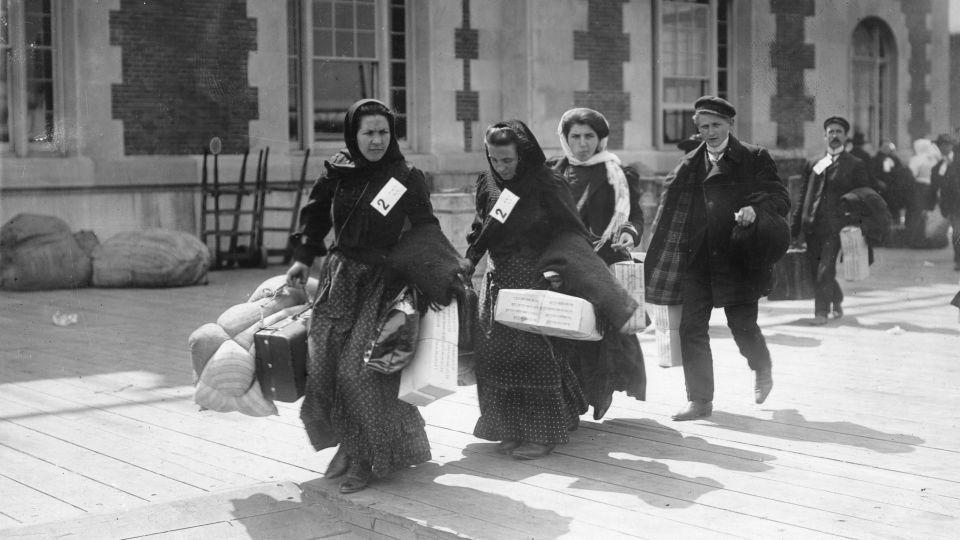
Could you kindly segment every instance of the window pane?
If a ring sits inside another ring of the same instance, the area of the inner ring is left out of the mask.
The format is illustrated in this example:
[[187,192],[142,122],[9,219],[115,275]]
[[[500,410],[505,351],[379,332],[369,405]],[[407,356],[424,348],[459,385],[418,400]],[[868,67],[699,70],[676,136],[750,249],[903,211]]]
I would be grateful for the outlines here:
[[406,64],[399,62],[392,62],[391,81],[391,85],[394,87],[406,87]]
[[358,99],[377,97],[374,90],[377,86],[376,74],[376,64],[371,62],[315,60],[313,66],[313,112],[315,136],[317,140],[334,140],[342,138],[343,116],[347,108]]
[[693,110],[664,110],[663,115],[663,143],[676,143],[692,135],[696,132],[695,126],[692,121]]
[[335,7],[334,14],[334,27],[338,29],[351,29],[355,27],[354,18],[354,8],[352,3],[344,2],[338,2]]
[[28,113],[27,118],[28,139],[32,142],[52,142],[52,124],[47,121],[53,118],[48,113],[52,98],[52,84],[40,83],[33,83],[28,85],[27,98]]
[[375,27],[375,12],[374,5],[370,4],[359,4],[356,8],[357,21],[356,26],[358,29],[369,30],[373,30]]
[[395,59],[406,59],[406,52],[405,48],[406,44],[405,36],[402,34],[395,34],[391,36],[391,57]]
[[333,28],[332,7],[332,2],[326,1],[315,1],[313,3],[313,26],[316,28]]
[[376,57],[376,39],[374,31],[356,31],[357,49],[356,56],[362,58],[367,58],[372,59]]
[[357,55],[354,48],[354,31],[347,31],[337,30],[335,34],[335,56],[340,57],[353,57]]
[[391,24],[390,29],[396,31],[402,31],[405,26],[405,10],[401,7],[394,7],[390,9],[391,17]]
[[333,32],[328,30],[314,30],[314,56],[333,56]]

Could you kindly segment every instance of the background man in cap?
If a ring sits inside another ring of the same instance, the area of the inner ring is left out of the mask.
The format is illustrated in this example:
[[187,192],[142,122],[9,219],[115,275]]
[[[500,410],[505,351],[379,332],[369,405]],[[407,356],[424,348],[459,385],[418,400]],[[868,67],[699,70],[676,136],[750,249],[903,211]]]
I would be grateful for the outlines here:
[[844,150],[850,126],[847,120],[837,115],[827,119],[823,124],[827,146],[826,154],[815,161],[808,162],[804,169],[800,200],[791,227],[793,236],[798,239],[802,234],[806,242],[806,251],[814,281],[815,295],[814,318],[808,322],[813,325],[827,324],[828,317],[838,318],[843,316],[842,304],[843,293],[836,279],[836,261],[840,248],[841,213],[838,207],[842,196],[853,189],[869,185],[865,163]]
[[960,271],[960,168],[954,162],[954,154],[955,140],[949,134],[940,134],[935,142],[943,157],[939,163],[935,166],[931,174],[931,193],[928,208],[932,210],[935,205],[939,203],[942,214],[950,221],[952,228],[952,241],[954,252],[954,271]]
[[646,260],[647,300],[655,304],[682,305],[680,329],[681,349],[688,404],[672,418],[680,422],[711,415],[714,390],[712,359],[708,331],[713,307],[724,307],[728,325],[740,350],[755,373],[755,401],[762,404],[773,386],[769,351],[757,322],[758,299],[769,291],[772,264],[750,265],[737,256],[731,246],[731,237],[735,227],[758,227],[758,217],[783,219],[790,210],[789,195],[777,173],[775,163],[765,149],[738,141],[730,132],[734,122],[735,109],[728,101],[712,96],[704,96],[696,101],[694,120],[703,142],[687,153],[665,182],[665,189],[655,221]]

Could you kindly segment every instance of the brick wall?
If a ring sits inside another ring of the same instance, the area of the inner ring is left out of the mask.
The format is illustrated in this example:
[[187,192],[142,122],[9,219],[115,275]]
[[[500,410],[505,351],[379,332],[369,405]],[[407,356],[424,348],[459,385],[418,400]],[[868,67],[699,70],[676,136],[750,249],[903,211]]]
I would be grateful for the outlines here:
[[815,68],[815,50],[813,44],[805,43],[805,17],[813,17],[815,8],[814,0],[771,0],[771,12],[776,17],[775,40],[771,46],[771,64],[776,76],[776,92],[771,101],[771,120],[777,124],[777,132],[776,143],[778,148],[803,148],[805,143],[804,130],[804,121],[814,121],[814,97],[806,94],[804,70]]
[[259,118],[256,88],[248,86],[247,60],[249,51],[256,51],[257,35],[256,21],[247,17],[245,0],[165,0],[161,2],[121,0],[119,9],[110,13],[110,43],[122,49],[122,83],[112,86],[112,117],[123,122],[125,155],[159,154],[194,154],[200,152],[213,135],[222,138],[224,153],[242,152],[248,145],[249,121]]
[[906,17],[910,55],[908,61],[908,69],[910,76],[910,81],[907,97],[907,101],[909,105],[909,116],[907,128],[911,141],[930,135],[931,126],[927,113],[927,107],[931,99],[931,94],[927,86],[927,78],[931,70],[930,52],[928,46],[932,40],[932,34],[930,24],[931,5],[930,0],[901,0],[901,8]]
[[479,93],[471,88],[472,78],[470,61],[479,58],[479,35],[477,30],[471,28],[470,9],[470,0],[462,0],[462,18],[461,27],[455,28],[455,58],[462,60],[462,78],[463,90],[456,91],[455,105],[456,111],[456,119],[463,122],[464,151],[469,152],[474,148],[472,127],[473,123],[479,120]]
[[608,147],[612,149],[623,148],[624,123],[630,119],[630,94],[624,91],[623,63],[630,61],[629,34],[623,33],[623,5],[626,0],[588,0],[588,31],[574,31],[574,59],[588,61],[588,91],[574,91],[574,102],[576,106],[592,108],[604,114],[611,125]]

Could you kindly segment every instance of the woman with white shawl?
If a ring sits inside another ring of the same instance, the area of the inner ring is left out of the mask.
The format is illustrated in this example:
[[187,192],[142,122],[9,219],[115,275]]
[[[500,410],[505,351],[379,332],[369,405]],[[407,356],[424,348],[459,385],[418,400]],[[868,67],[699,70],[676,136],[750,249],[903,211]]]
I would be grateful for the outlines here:
[[[910,200],[907,210],[905,219],[907,242],[910,247],[921,249],[939,247],[936,238],[927,238],[927,221],[929,217],[926,208],[932,190],[931,183],[931,176],[934,168],[942,158],[940,151],[929,139],[921,138],[913,142],[914,154],[908,162],[908,166],[914,178]],[[939,221],[944,221],[941,214]]]
[[[574,108],[563,114],[558,127],[558,134],[564,155],[548,160],[547,164],[567,180],[583,222],[594,236],[594,248],[606,264],[632,260],[629,252],[640,244],[643,230],[643,214],[639,204],[640,196],[639,176],[633,168],[623,167],[619,158],[607,149],[610,129],[606,119],[600,112],[586,108]],[[599,420],[611,405],[613,391],[623,391],[639,400],[645,399],[646,380],[642,353],[637,336],[608,332],[601,342],[576,342],[578,354],[573,366],[589,403],[594,409],[594,418]]]

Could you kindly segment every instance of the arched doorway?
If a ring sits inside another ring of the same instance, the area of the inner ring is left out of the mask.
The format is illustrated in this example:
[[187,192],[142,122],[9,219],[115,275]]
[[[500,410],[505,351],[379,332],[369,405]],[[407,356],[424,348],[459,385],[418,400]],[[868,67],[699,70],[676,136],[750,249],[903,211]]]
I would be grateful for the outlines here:
[[853,133],[861,132],[867,141],[875,146],[884,138],[895,140],[897,131],[896,122],[896,46],[892,32],[886,23],[880,19],[870,17],[860,22],[854,30],[852,38],[852,74],[851,87],[853,116],[852,121]]

